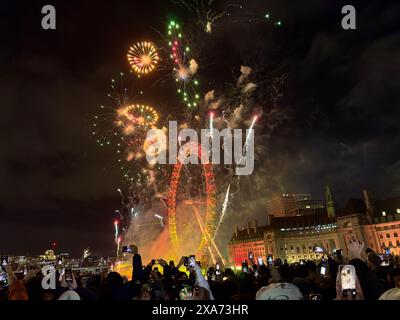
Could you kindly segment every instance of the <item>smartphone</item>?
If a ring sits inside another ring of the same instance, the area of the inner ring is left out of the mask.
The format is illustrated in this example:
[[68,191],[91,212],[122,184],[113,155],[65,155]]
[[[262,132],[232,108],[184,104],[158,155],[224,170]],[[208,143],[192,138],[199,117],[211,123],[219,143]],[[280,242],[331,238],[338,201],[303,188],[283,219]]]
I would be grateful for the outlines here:
[[157,272],[159,271],[158,267],[154,267],[153,270]]
[[345,298],[346,297],[350,295],[355,296],[356,294],[356,274],[355,267],[352,265],[343,265],[339,267],[340,280],[342,289],[342,294]]
[[381,265],[379,266],[386,266],[384,267],[389,266],[390,266],[390,262],[388,261],[382,261]]
[[391,254],[390,249],[391,248],[387,248],[386,250],[385,248],[385,253],[386,255],[390,255]]
[[0,287],[2,288],[6,288],[8,285],[8,280],[7,273],[2,271],[0,271]]
[[3,266],[7,266],[9,261],[9,260],[8,256],[2,256],[2,261],[1,265]]
[[325,276],[326,276],[326,272],[327,270],[326,266],[322,265],[320,269],[320,275]]
[[249,252],[248,255],[249,260],[253,260],[253,252]]
[[122,249],[122,253],[132,253],[132,248],[128,246],[123,246]]
[[194,267],[196,263],[195,256],[193,255],[192,254],[189,258],[189,267],[193,268]]
[[214,271],[215,275],[219,276],[221,274],[220,267],[219,263],[216,263],[215,266],[215,273]]
[[314,246],[313,251],[316,253],[323,253],[324,251],[322,247],[317,247],[319,246],[315,247]]
[[254,276],[257,277],[259,276],[259,274],[257,270],[254,272]]
[[300,265],[304,265],[305,263],[303,259],[301,259],[299,263]]
[[339,257],[343,256],[342,255],[342,249],[337,249],[333,251],[335,252],[334,253]]
[[65,269],[63,269],[60,271],[59,278],[60,283],[61,282],[64,274],[65,274]]
[[65,280],[68,282],[72,282],[73,280],[72,273],[72,269],[68,268],[70,269],[65,269]]
[[273,257],[270,253],[267,258],[268,264],[271,265],[273,264]]
[[309,300],[318,301],[318,300],[322,300],[322,296],[319,294],[310,294],[309,296]]
[[261,265],[259,266],[263,265],[263,262],[262,257],[258,257],[258,265]]
[[184,266],[187,267],[188,267],[189,263],[189,257],[185,257],[184,260]]

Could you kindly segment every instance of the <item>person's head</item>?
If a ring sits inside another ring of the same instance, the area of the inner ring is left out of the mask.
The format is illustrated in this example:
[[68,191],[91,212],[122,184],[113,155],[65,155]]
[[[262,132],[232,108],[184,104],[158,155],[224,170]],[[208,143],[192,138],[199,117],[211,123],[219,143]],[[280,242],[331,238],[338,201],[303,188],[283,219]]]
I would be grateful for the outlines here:
[[240,273],[237,279],[237,289],[239,293],[243,293],[250,294],[255,292],[255,284],[254,280],[255,280],[253,276],[247,273],[241,272],[243,273]]
[[224,273],[227,277],[234,278],[235,276],[235,275],[234,271],[230,268],[226,268],[224,272]]
[[392,286],[400,289],[400,269],[398,268],[396,269],[392,269],[388,274],[388,281],[390,284]]
[[268,275],[269,277],[270,273],[270,272],[267,266],[266,265],[262,265],[258,267],[259,274],[262,276],[264,275]]
[[392,288],[383,293],[379,298],[379,300],[400,300],[400,289],[398,288]]
[[317,266],[315,262],[313,261],[306,261],[305,264],[307,266],[309,275],[312,274],[318,273],[317,272]]
[[131,246],[132,254],[136,255],[137,253],[138,255],[138,247],[135,245],[131,245],[130,248]]
[[45,292],[45,291],[42,286],[42,276],[35,276],[27,281],[26,286],[28,294],[29,300],[36,301],[38,301],[43,300]]
[[365,249],[365,251],[367,255],[372,252],[375,252],[370,248],[369,247]]
[[281,278],[285,281],[290,283],[293,277],[293,276],[291,272],[290,265],[288,264],[284,264],[280,266],[278,270]]
[[307,296],[311,293],[312,289],[311,283],[307,280],[304,278],[295,277],[292,281],[292,284],[296,285],[299,289],[303,296]]
[[368,267],[371,269],[375,269],[379,267],[381,265],[382,261],[380,257],[374,252],[370,252],[368,255]]
[[71,290],[68,290],[63,293],[62,293],[58,299],[59,300],[81,300],[80,297],[75,291]]
[[86,283],[86,288],[94,292],[97,292],[99,289],[101,285],[102,280],[100,275],[95,275],[91,277],[90,277]]
[[305,279],[307,279],[309,275],[309,270],[307,266],[305,265],[299,265],[293,269],[293,273],[295,277]]
[[285,283],[273,283],[266,287],[262,287],[256,294],[256,300],[302,300],[303,296],[302,294],[296,285],[289,283]]
[[123,284],[123,279],[121,275],[119,273],[115,272],[110,272],[107,276],[107,281],[110,287],[115,287],[124,285]]

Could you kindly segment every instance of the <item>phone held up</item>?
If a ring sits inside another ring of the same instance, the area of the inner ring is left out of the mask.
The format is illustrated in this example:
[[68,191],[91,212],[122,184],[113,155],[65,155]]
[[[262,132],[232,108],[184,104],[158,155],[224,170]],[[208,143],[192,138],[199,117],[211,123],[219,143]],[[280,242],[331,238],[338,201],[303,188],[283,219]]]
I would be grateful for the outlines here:
[[356,274],[355,267],[352,265],[342,265],[339,267],[338,280],[340,281],[342,292],[342,296],[345,297],[350,297],[348,296],[354,297],[357,295],[356,284]]
[[72,271],[72,269],[68,268],[69,269],[65,269],[65,281],[70,282],[74,281],[73,280]]

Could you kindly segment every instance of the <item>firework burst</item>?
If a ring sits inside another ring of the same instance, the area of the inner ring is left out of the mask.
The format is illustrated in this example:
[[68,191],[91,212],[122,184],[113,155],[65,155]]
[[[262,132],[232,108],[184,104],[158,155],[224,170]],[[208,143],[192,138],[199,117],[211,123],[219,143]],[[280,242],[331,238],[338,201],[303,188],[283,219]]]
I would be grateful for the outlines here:
[[158,64],[160,59],[156,48],[153,43],[149,42],[139,42],[132,46],[129,50],[127,57],[133,71],[138,74],[147,74],[151,72],[156,68]]
[[199,86],[199,81],[196,76],[198,69],[198,63],[191,55],[191,51],[189,46],[185,44],[183,32],[180,24],[173,21],[168,24],[168,43],[171,50],[170,54],[170,58],[173,63],[173,67],[175,80],[178,85],[178,93],[181,97],[185,105],[190,108],[197,107],[200,101]]

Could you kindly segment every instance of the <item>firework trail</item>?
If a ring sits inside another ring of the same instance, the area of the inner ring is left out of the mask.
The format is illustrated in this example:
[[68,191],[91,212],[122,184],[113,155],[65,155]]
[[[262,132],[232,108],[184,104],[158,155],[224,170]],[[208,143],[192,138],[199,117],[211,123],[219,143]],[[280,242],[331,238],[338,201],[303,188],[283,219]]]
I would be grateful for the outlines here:
[[222,210],[220,218],[216,227],[213,239],[215,239],[217,235],[222,222],[225,216],[226,211],[228,206],[229,201],[230,189],[231,185],[229,185],[226,193],[222,208]]
[[118,227],[118,223],[117,219],[114,223],[115,229],[115,241],[117,244],[119,233]]

